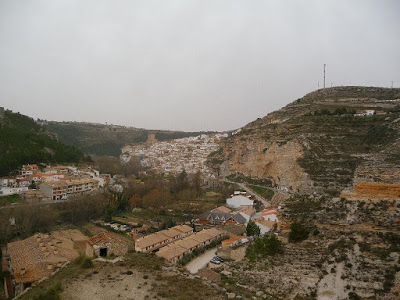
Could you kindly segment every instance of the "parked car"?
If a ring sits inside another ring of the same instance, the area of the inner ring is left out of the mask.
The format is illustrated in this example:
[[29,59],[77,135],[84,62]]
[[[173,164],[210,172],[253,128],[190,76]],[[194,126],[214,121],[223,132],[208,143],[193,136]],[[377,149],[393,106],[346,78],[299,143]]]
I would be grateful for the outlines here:
[[213,258],[209,261],[212,263],[217,264],[217,265],[221,263],[220,261]]
[[213,256],[215,257],[212,259],[217,260],[221,262],[225,262],[224,261],[221,257],[217,256]]

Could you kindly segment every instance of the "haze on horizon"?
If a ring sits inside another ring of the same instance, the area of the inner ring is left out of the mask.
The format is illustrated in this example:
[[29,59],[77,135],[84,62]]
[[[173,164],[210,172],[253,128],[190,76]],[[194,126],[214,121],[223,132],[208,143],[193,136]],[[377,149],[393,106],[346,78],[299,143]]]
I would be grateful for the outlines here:
[[0,0],[0,106],[37,118],[61,121],[81,121],[117,124],[152,129],[165,129],[191,131],[208,130],[229,130],[238,128],[287,104],[322,85],[323,63],[327,64],[327,86],[358,85],[391,87],[392,80],[395,87],[400,87],[400,21],[398,17],[400,2],[395,0],[262,1],[191,1],[179,0],[164,1],[46,0],[24,1]]

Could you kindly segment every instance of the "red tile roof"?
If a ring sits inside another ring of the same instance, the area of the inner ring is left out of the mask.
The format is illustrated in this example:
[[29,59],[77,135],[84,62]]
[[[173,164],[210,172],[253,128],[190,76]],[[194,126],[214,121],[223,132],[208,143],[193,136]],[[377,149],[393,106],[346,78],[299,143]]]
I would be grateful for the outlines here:
[[102,232],[92,237],[88,240],[89,244],[93,246],[96,245],[103,245],[109,243],[115,242],[120,243],[125,243],[123,241],[107,232]]

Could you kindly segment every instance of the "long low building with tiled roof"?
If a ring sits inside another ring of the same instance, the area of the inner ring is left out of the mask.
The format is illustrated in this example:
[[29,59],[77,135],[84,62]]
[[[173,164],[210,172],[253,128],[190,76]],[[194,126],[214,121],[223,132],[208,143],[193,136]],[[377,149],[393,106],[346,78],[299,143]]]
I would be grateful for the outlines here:
[[186,249],[187,251],[191,251],[198,247],[199,244],[197,240],[196,240],[191,237],[187,237],[174,243],[175,244],[181,247]]
[[178,225],[169,229],[158,232],[141,238],[135,241],[135,250],[141,252],[151,252],[156,250],[173,242],[183,238],[193,233],[193,228],[187,225]]
[[183,257],[183,255],[187,253],[188,250],[176,244],[173,244],[169,245],[160,249],[156,254],[166,259],[167,260],[178,260]]
[[210,229],[203,230],[166,246],[160,249],[156,254],[156,255],[164,258],[169,261],[175,262],[182,258],[186,254],[191,252],[195,249],[199,247],[204,246],[210,243],[214,240],[222,236],[223,232],[214,228]]

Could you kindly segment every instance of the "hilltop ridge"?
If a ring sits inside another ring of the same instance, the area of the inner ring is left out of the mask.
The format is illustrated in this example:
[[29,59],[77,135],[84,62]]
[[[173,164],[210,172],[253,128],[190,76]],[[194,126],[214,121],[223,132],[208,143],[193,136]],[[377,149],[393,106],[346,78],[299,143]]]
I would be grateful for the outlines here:
[[82,122],[68,122],[42,121],[43,126],[57,135],[60,140],[66,144],[76,147],[86,154],[105,155],[118,157],[121,153],[121,148],[127,144],[132,144],[145,142],[149,134],[154,134],[157,139],[161,141],[199,135],[205,132],[190,132],[159,130],[150,130],[141,128],[129,127],[118,125],[105,124]]
[[[341,107],[358,110],[366,109],[385,110],[392,110],[396,105],[400,105],[398,101],[390,101],[393,100],[400,99],[400,88],[394,88],[368,87],[354,86],[345,86],[341,87],[336,87],[321,89],[311,92],[292,102],[280,109],[265,116],[262,120],[279,123],[279,118],[282,117],[286,118],[303,115],[324,109],[331,110]],[[245,128],[250,125],[260,120],[257,120],[245,126]]]

